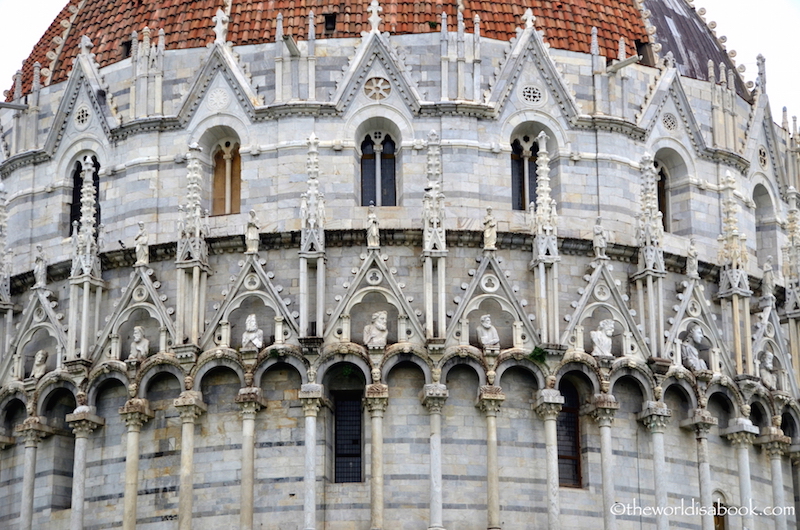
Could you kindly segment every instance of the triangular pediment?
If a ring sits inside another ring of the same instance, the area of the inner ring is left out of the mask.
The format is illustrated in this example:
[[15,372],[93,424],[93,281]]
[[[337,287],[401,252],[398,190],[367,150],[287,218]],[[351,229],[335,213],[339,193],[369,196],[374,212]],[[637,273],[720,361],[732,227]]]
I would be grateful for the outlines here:
[[[684,144],[691,143],[697,155],[707,149],[707,143],[701,132],[702,128],[698,123],[680,79],[677,69],[671,66],[665,66],[664,70],[658,79],[656,86],[645,102],[638,118],[638,125],[645,130],[648,137],[678,137]],[[671,118],[664,118],[667,113],[672,114]]]
[[354,269],[354,279],[343,284],[347,292],[342,296],[337,296],[338,304],[332,312],[324,333],[325,342],[361,342],[359,325],[369,323],[368,314],[353,315],[353,309],[371,295],[377,299],[370,304],[374,307],[369,311],[389,307],[396,318],[396,322],[389,321],[389,342],[405,343],[425,343],[425,334],[418,317],[421,313],[413,309],[409,303],[414,299],[403,293],[404,285],[395,278],[397,270],[386,265],[387,256],[380,253],[380,249],[369,249],[366,254],[362,254],[362,264],[358,269]]
[[778,149],[778,137],[767,95],[758,95],[747,130],[743,156],[751,162],[751,173],[764,172],[774,175],[780,186],[780,190],[784,192],[788,187],[787,179]]
[[158,323],[158,329],[146,329],[146,337],[150,342],[150,353],[163,352],[171,348],[175,341],[175,327],[172,317],[173,310],[165,307],[166,295],[159,293],[160,283],[156,278],[153,270],[145,266],[136,266],[130,276],[127,286],[122,289],[122,297],[113,303],[114,310],[106,319],[105,325],[91,353],[93,362],[104,358],[117,359],[127,357],[127,351],[122,350],[127,346],[120,343],[125,337],[120,337],[120,329],[130,318],[135,311],[142,310]]
[[[66,83],[65,90],[55,114],[50,131],[44,145],[44,150],[50,154],[54,154],[64,139],[79,134],[92,134],[98,137],[104,136],[109,142],[111,138],[111,131],[119,125],[118,121],[110,107],[108,98],[99,99],[98,94],[107,94],[107,89],[95,66],[89,58],[79,55]],[[75,111],[81,111],[79,116]]]
[[[490,314],[492,324],[498,331],[501,349],[520,349],[530,352],[539,344],[539,335],[532,322],[532,316],[526,313],[524,307],[525,301],[520,301],[493,251],[486,251],[482,257],[478,268],[471,272],[472,280],[466,285],[463,297],[457,298],[458,308],[453,315],[446,334],[446,347],[471,344],[478,345],[477,330],[480,325],[480,317],[484,314]],[[469,318],[474,311],[479,311],[478,318]]]
[[795,371],[792,366],[790,353],[787,349],[788,342],[783,333],[779,316],[773,300],[763,308],[756,316],[755,329],[753,335],[753,343],[752,348],[754,361],[759,362],[759,373],[763,367],[764,353],[768,351],[773,354],[777,362],[773,361],[773,371],[775,375],[775,390],[785,391],[797,398],[798,390],[797,380],[793,375]]
[[[332,101],[338,111],[343,111],[353,105],[360,95],[368,96],[364,93],[365,86],[371,78],[378,77],[388,80],[390,84],[390,90],[383,103],[395,99],[403,102],[412,113],[416,113],[420,107],[420,98],[416,86],[401,58],[392,47],[386,34],[368,33],[363,39],[342,78],[337,85],[337,89]],[[378,94],[368,101],[373,102],[382,96]]]
[[[215,307],[216,311],[201,339],[200,346],[204,351],[217,346],[232,347],[231,334],[231,317],[233,312],[244,306],[248,299],[258,300],[273,312],[275,319],[280,321],[281,333],[275,333],[275,343],[297,342],[298,328],[295,316],[288,311],[289,300],[281,297],[281,288],[272,283],[273,274],[264,270],[265,261],[258,258],[257,253],[247,254],[241,264],[241,269],[223,293],[224,300]],[[254,310],[258,324],[264,326],[265,322],[260,313]],[[265,338],[265,347],[270,342]],[[244,329],[236,329],[238,334]]]
[[518,37],[511,42],[512,47],[496,76],[491,79],[489,88],[484,95],[484,102],[498,111],[503,108],[509,100],[514,89],[530,82],[538,84],[542,89],[547,91],[547,97],[550,101],[548,112],[556,105],[568,120],[574,121],[581,112],[568,84],[551,56],[540,32],[531,26],[518,30]]
[[192,81],[190,88],[179,109],[178,118],[184,126],[204,111],[210,114],[221,112],[231,112],[236,104],[248,118],[254,120],[255,108],[263,104],[262,97],[257,94],[251,83],[249,75],[240,65],[234,53],[228,45],[215,42],[211,47],[208,55]]
[[721,373],[732,377],[736,372],[732,364],[731,356],[722,337],[722,332],[716,322],[716,318],[711,309],[711,303],[706,297],[703,287],[697,279],[691,279],[681,284],[682,291],[679,295],[680,303],[674,306],[675,315],[668,319],[669,328],[663,350],[665,358],[671,359],[674,364],[681,364],[682,345],[691,326],[695,323],[700,326],[703,331],[705,349],[699,352],[701,359],[706,362],[707,367],[714,372]]
[[591,338],[592,333],[601,331],[601,321],[613,320],[614,328],[611,338],[610,353],[616,357],[632,357],[644,362],[650,356],[649,349],[639,327],[634,320],[635,312],[628,307],[628,296],[621,291],[621,280],[615,279],[612,273],[613,267],[606,259],[597,259],[589,264],[595,269],[584,277],[588,285],[579,289],[580,298],[571,304],[575,311],[565,317],[568,323],[561,337],[561,343],[568,345],[572,351],[592,353],[596,347]]

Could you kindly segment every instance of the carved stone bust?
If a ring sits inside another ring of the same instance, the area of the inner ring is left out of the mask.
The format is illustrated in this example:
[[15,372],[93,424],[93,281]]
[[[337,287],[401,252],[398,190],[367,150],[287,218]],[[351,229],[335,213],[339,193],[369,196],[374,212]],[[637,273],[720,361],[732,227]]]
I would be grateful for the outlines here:
[[255,314],[251,314],[247,316],[245,323],[245,330],[242,335],[242,349],[260,349],[264,346],[263,337],[263,330],[258,328]]
[[386,346],[388,333],[387,320],[387,311],[379,311],[372,314],[371,323],[365,326],[363,336],[365,345],[369,348],[382,348]]

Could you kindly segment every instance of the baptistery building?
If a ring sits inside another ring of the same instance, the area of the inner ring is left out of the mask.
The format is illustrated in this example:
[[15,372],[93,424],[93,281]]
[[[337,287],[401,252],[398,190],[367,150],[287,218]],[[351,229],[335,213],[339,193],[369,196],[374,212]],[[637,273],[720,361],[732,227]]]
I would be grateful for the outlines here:
[[421,530],[618,529],[796,529],[795,503],[800,496],[800,185],[800,152],[796,123],[770,103],[764,58],[749,83],[705,11],[684,0],[370,2],[217,0],[169,1],[69,0],[17,73],[0,109],[0,527],[12,530],[72,529]]

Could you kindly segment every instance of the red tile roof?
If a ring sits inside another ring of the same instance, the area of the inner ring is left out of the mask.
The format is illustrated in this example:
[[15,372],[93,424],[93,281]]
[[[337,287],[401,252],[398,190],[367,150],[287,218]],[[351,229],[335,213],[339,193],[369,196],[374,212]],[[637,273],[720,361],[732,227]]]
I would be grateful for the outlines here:
[[[58,52],[57,37],[66,36],[51,77],[51,84],[67,79],[82,34],[90,37],[99,65],[105,66],[124,59],[123,43],[129,41],[132,31],[140,32],[147,25],[152,31],[151,38],[155,41],[159,29],[164,28],[167,50],[203,47],[214,39],[212,16],[222,4],[222,0],[69,0],[25,62],[23,68],[23,93],[30,93],[34,62],[39,61],[43,68],[50,68],[49,51]],[[508,41],[523,24],[521,17],[530,6],[536,18],[535,27],[545,30],[545,39],[555,48],[589,53],[591,26],[597,26],[601,55],[616,57],[619,38],[624,36],[631,53],[634,40],[647,42],[648,38],[640,15],[632,0],[505,0],[499,1],[463,0],[466,32],[472,32],[474,14],[480,15],[482,36]],[[284,33],[303,40],[307,34],[307,15],[312,9],[317,16],[316,38],[354,37],[370,29],[368,7],[370,0],[232,0],[228,39],[236,46],[274,41],[276,16],[283,13]],[[407,0],[389,0],[381,2],[383,22],[381,30],[396,34],[437,32],[442,9],[448,14],[448,30],[457,31],[457,2],[423,2]],[[324,32],[324,14],[337,14],[334,33]]]

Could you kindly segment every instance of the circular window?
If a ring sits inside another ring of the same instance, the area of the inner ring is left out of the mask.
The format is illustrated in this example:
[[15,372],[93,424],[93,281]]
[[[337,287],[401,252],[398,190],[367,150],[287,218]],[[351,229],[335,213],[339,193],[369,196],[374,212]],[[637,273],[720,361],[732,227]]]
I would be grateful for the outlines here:
[[387,79],[379,77],[374,77],[367,80],[364,86],[364,91],[367,97],[374,100],[381,100],[387,98],[391,92],[391,84]]
[[91,116],[89,110],[86,106],[82,106],[76,111],[75,115],[74,120],[76,127],[82,130],[86,128],[90,122]]
[[670,131],[676,131],[678,124],[677,119],[674,115],[670,113],[665,113],[662,118],[662,122],[665,128]]
[[526,102],[530,104],[538,104],[543,102],[544,96],[543,92],[539,87],[532,85],[524,85],[521,90],[521,98]]
[[758,152],[758,154],[759,162],[762,168],[766,169],[768,165],[768,154],[766,149],[764,146],[760,146]]

